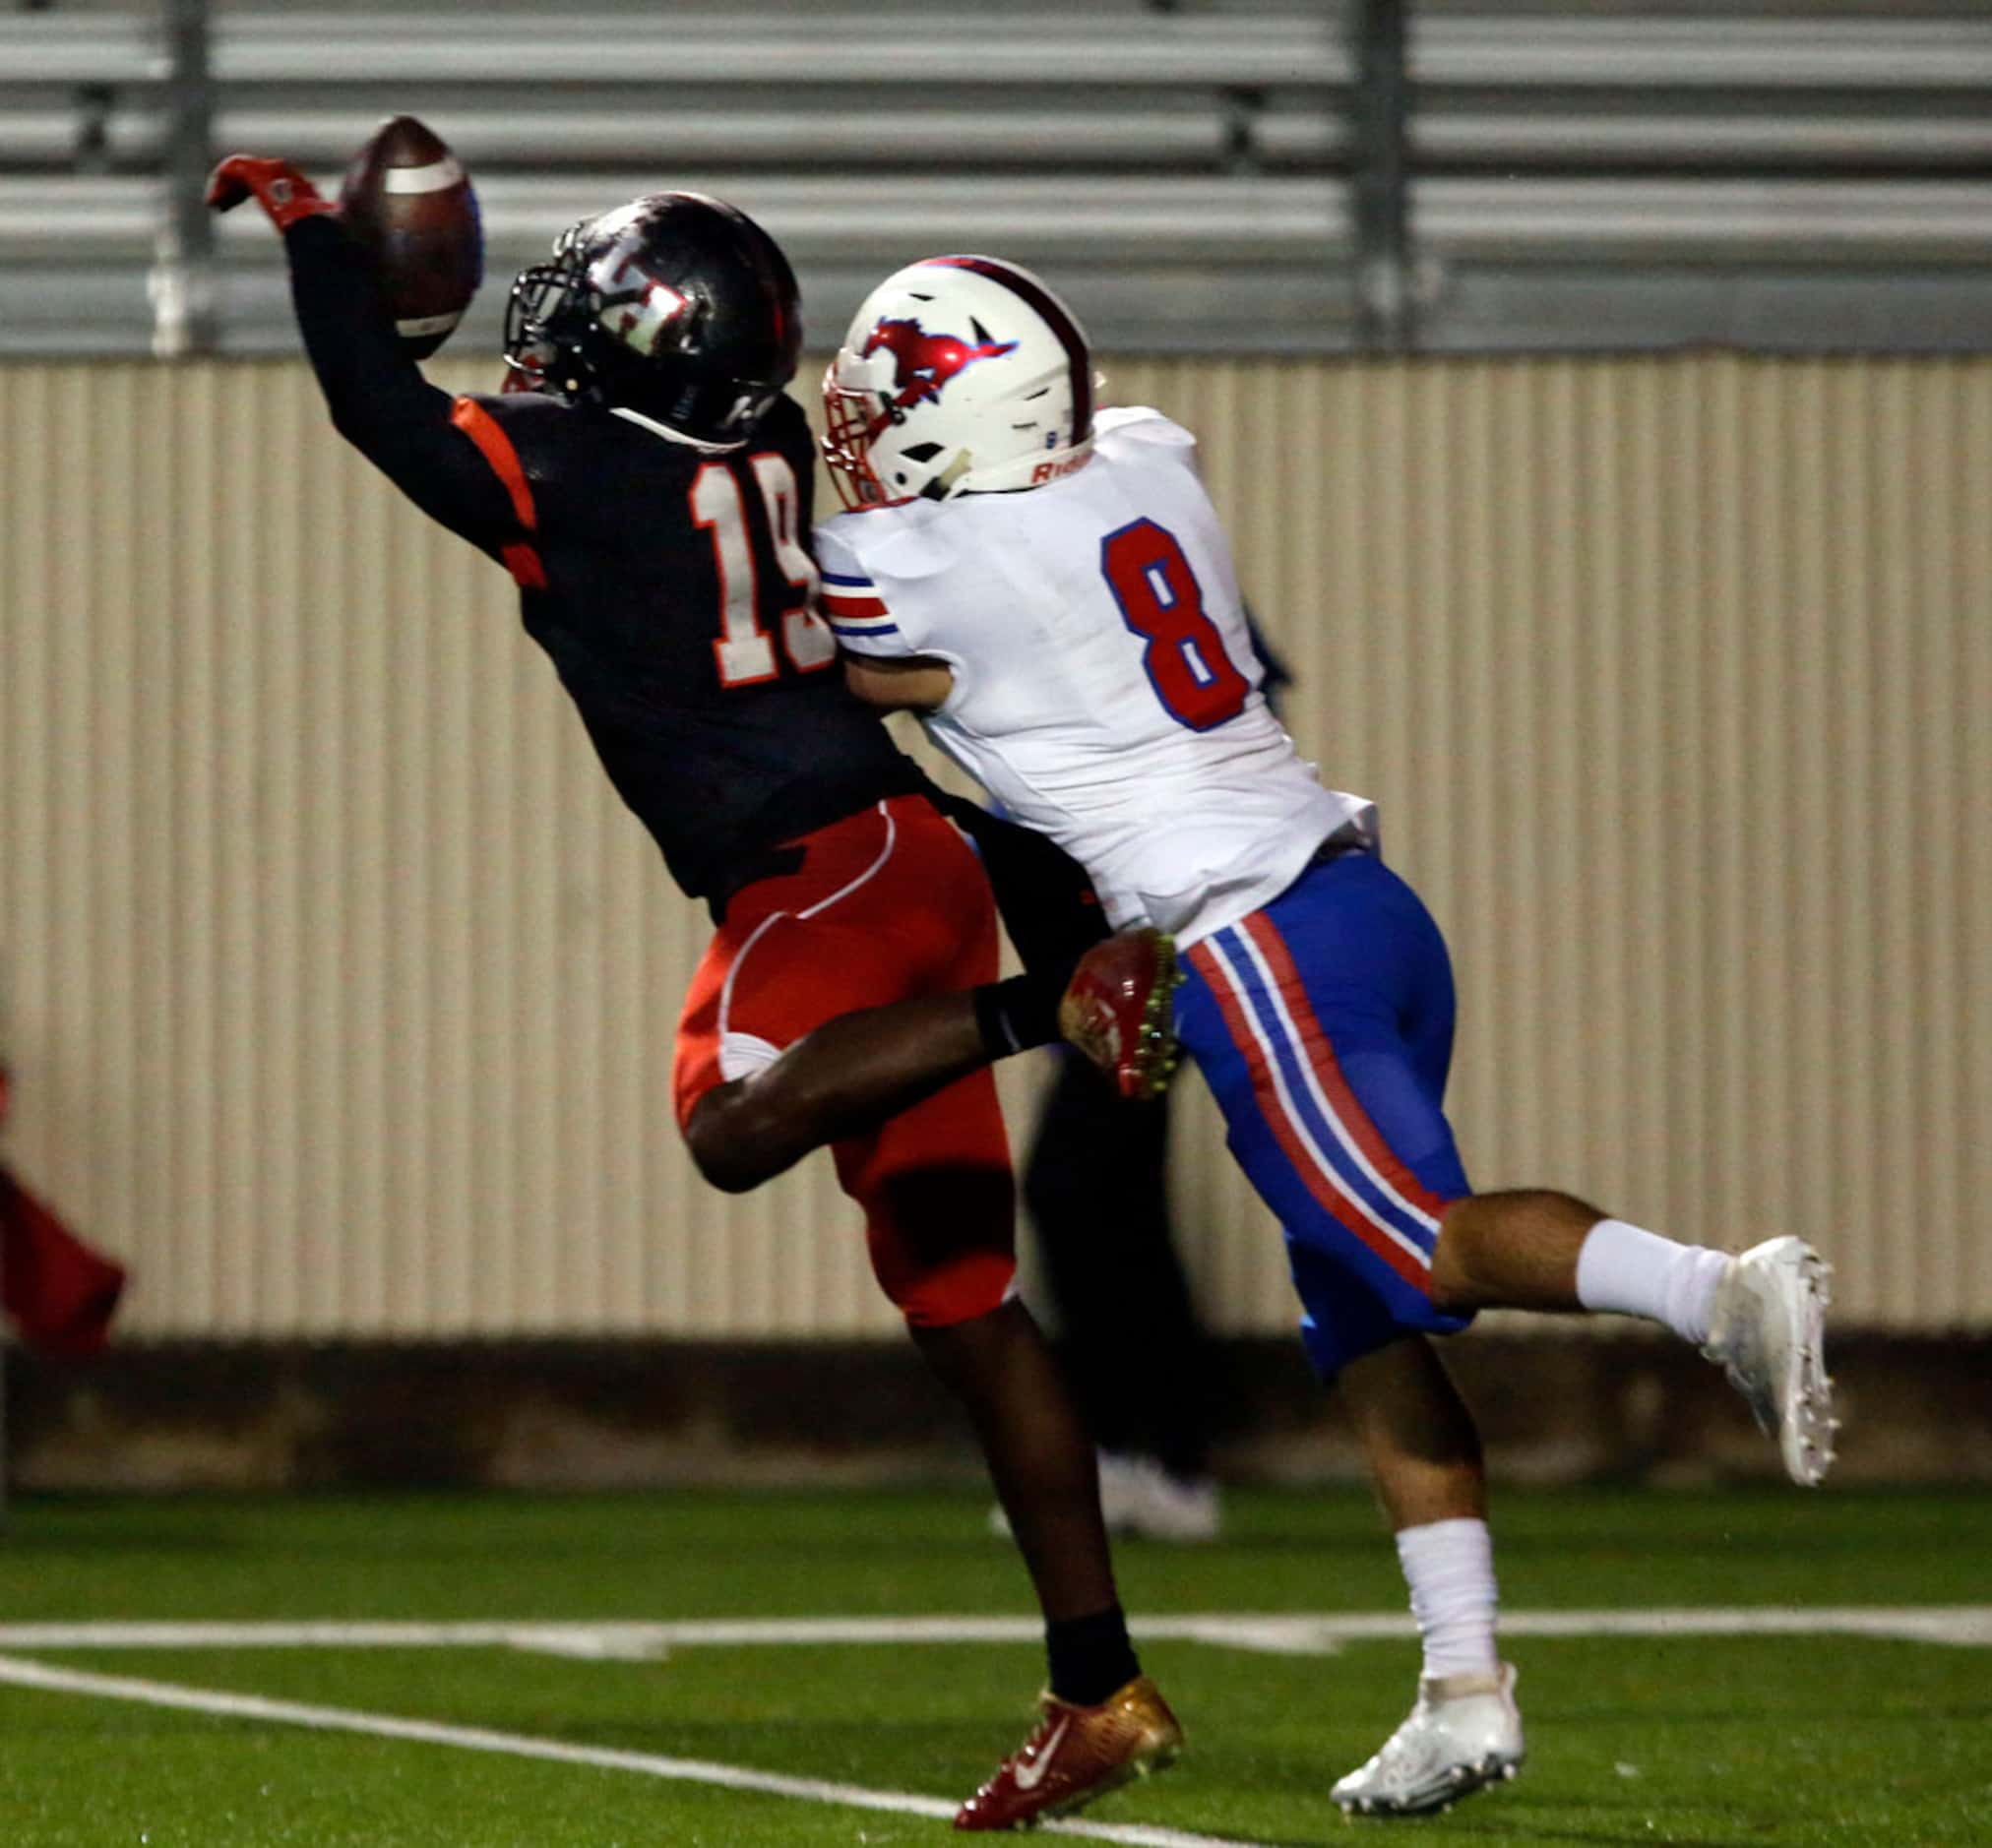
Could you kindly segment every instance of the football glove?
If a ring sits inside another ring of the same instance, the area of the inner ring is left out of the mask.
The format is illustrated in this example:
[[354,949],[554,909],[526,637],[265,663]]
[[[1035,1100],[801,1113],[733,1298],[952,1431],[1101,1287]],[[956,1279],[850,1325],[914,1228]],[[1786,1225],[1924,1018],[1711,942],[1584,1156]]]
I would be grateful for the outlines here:
[[288,161],[234,154],[220,161],[210,176],[205,197],[207,206],[218,213],[226,213],[253,195],[280,233],[306,216],[337,212],[337,207],[320,196],[309,179]]

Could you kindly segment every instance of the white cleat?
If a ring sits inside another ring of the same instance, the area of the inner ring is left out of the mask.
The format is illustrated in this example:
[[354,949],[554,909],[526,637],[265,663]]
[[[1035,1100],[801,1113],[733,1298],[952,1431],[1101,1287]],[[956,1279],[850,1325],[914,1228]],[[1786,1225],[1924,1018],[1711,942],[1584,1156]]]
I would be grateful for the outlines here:
[[1411,1817],[1445,1810],[1459,1799],[1517,1774],[1525,1756],[1523,1723],[1513,1694],[1518,1675],[1512,1665],[1502,1664],[1496,1674],[1422,1679],[1413,1710],[1372,1758],[1333,1786],[1332,1796],[1349,1816]]
[[1100,1450],[1099,1477],[1102,1516],[1109,1532],[1174,1544],[1202,1544],[1217,1539],[1221,1526],[1221,1503],[1216,1483],[1209,1477],[1186,1479],[1173,1476],[1152,1458],[1130,1453]]
[[[1188,1479],[1172,1476],[1156,1461],[1139,1454],[1101,1449],[1098,1453],[1098,1473],[1102,1517],[1108,1533],[1181,1545],[1207,1543],[1219,1537],[1222,1521],[1220,1490],[1209,1476]],[[1013,1538],[1009,1519],[1000,1506],[991,1507],[986,1520],[990,1532],[998,1538]]]
[[1705,1355],[1723,1367],[1765,1432],[1777,1440],[1789,1477],[1801,1486],[1818,1486],[1833,1464],[1837,1421],[1832,1413],[1832,1381],[1824,1366],[1824,1328],[1830,1267],[1804,1241],[1790,1235],[1763,1242],[1733,1260],[1717,1287]]

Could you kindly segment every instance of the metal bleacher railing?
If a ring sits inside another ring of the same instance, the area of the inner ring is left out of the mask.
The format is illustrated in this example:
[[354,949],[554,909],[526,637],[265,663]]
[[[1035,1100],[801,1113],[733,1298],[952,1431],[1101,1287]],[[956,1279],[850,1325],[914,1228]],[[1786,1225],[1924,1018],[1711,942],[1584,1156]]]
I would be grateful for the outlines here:
[[690,185],[731,196],[767,223],[794,254],[820,339],[887,267],[939,248],[992,248],[1051,272],[1106,344],[1167,348],[1644,346],[1688,341],[1951,349],[1992,346],[1992,21],[1982,6],[1879,14],[1666,16],[1552,5],[1489,15],[1385,0],[1212,10],[1104,0],[1080,8],[799,4],[778,10],[459,8],[423,19],[355,10],[231,10],[170,0],[159,14],[48,10],[0,17],[0,351],[274,350],[291,342],[280,276],[252,224],[206,225],[188,195],[212,154],[238,148],[285,154],[329,178],[383,113],[411,109],[445,133],[477,175],[494,277],[460,344],[493,338],[504,277],[582,214],[659,185]]

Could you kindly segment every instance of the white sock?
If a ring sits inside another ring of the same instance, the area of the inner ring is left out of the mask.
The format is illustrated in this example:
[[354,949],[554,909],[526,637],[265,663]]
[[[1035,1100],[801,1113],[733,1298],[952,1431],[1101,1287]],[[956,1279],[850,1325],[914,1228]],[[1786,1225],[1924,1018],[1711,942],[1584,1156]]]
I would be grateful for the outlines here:
[[1423,1644],[1423,1674],[1426,1678],[1498,1672],[1494,1617],[1498,1599],[1489,1529],[1484,1521],[1476,1518],[1454,1518],[1401,1529],[1395,1537]]
[[1579,1252],[1576,1286],[1580,1303],[1587,1310],[1638,1316],[1663,1324],[1686,1340],[1700,1345],[1708,1339],[1715,1290],[1731,1260],[1727,1254],[1705,1247],[1683,1245],[1617,1219],[1604,1219],[1592,1228]]

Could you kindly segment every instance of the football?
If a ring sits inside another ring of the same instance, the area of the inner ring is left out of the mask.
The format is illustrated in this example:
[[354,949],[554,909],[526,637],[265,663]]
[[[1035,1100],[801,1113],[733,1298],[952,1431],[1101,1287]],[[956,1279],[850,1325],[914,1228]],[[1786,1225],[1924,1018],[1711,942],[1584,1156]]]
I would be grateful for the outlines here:
[[374,254],[385,296],[406,350],[417,360],[433,353],[456,328],[482,279],[482,230],[475,195],[467,174],[443,141],[415,117],[401,114],[384,122],[353,157],[340,190],[340,212],[354,236]]

